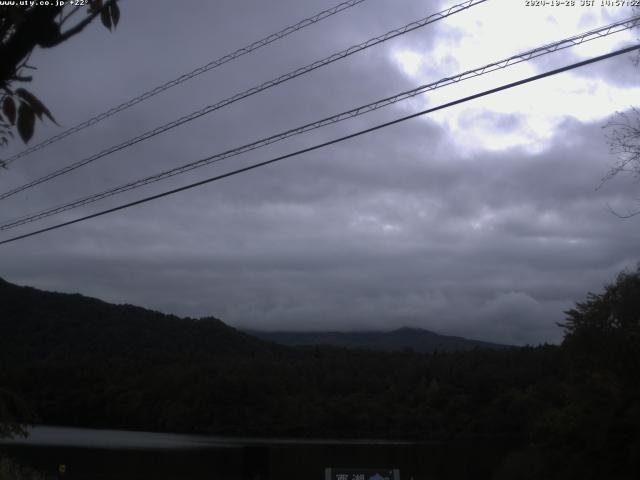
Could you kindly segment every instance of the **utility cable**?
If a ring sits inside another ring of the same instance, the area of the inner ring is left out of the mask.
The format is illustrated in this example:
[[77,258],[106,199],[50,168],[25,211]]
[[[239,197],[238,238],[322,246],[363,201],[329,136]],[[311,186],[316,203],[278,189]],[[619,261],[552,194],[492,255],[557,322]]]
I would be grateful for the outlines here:
[[432,90],[498,70],[591,40],[632,28],[640,24],[640,15],[623,21],[595,29],[500,60],[493,63],[430,83],[332,116],[252,142],[248,144],[192,162],[94,194],[9,221],[0,225],[0,231],[7,230],[66,211],[96,202],[103,199],[159,181],[275,143],[282,140],[368,113]]
[[238,101],[342,59],[376,45],[448,17],[455,14],[487,1],[488,0],[466,0],[466,1],[439,12],[386,33],[312,63],[225,99],[149,131],[140,135],[62,168],[21,186],[0,194],[0,200],[4,199],[30,188],[72,171],[106,156],[158,135],[183,124],[220,109]]
[[292,34],[304,28],[319,22],[331,16],[362,3],[367,0],[349,0],[325,10],[268,36],[210,62],[176,78],[145,92],[64,131],[59,133],[0,162],[0,165],[6,166],[17,160],[97,123],[128,108],[144,101],[164,91],[229,62]]
[[517,81],[506,84],[472,95],[427,109],[344,136],[268,160],[180,187],[82,217],[0,241],[0,245],[6,244],[101,216],[155,200],[229,177],[265,166],[354,138],[430,113],[447,108],[489,95],[548,77],[640,49],[640,45],[635,45],[552,70]]

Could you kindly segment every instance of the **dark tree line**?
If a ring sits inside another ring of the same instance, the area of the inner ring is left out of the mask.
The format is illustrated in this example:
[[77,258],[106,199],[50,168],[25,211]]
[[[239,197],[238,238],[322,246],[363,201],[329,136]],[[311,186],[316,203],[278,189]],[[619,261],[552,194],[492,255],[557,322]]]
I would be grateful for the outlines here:
[[26,400],[43,423],[145,430],[267,436],[402,438],[436,441],[505,439],[514,449],[506,464],[505,478],[509,478],[509,466],[534,478],[636,478],[640,470],[640,389],[636,378],[640,361],[640,270],[624,273],[601,294],[591,294],[567,313],[563,345],[449,353],[377,352],[326,347],[287,348],[263,342],[234,330],[215,319],[182,319],[130,306],[115,306],[80,296],[55,294],[2,283],[0,289],[5,314],[0,321],[0,383]]

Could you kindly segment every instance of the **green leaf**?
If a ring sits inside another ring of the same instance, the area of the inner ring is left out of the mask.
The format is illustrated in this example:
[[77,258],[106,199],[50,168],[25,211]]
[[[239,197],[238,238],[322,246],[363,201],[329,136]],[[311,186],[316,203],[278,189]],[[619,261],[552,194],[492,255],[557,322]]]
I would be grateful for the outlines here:
[[39,99],[25,89],[20,88],[16,90],[16,94],[30,105],[35,114],[41,119],[43,114],[47,116],[51,121],[57,125],[57,123],[49,110]]
[[2,110],[5,116],[9,121],[11,125],[15,125],[16,115],[16,108],[14,100],[10,96],[6,96],[4,100]]
[[30,105],[22,101],[18,110],[18,114],[17,125],[18,131],[24,143],[26,143],[30,140],[33,135],[34,131],[34,127],[36,115]]
[[103,8],[100,13],[101,21],[105,27],[111,30],[112,26],[112,22],[109,8]]
[[111,16],[113,23],[113,24],[114,29],[117,25],[119,21],[120,17],[120,10],[117,3],[115,1],[110,7],[111,12]]

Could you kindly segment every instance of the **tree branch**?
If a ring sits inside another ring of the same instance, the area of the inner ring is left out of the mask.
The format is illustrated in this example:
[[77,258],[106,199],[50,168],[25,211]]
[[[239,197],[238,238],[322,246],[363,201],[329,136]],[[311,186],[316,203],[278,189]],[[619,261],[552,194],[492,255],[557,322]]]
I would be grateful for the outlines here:
[[56,40],[49,46],[55,46],[62,42],[67,40],[73,36],[79,33],[88,25],[104,10],[117,2],[117,0],[109,0],[103,4],[102,7],[92,12],[89,16],[79,23],[65,32],[60,34]]
[[612,214],[621,219],[627,219],[640,215],[640,210],[634,211],[630,211],[628,214],[624,215],[617,212],[609,205],[607,205],[608,209]]
[[82,7],[79,5],[77,5],[66,15],[62,17],[59,23],[60,27],[61,26],[72,16]]
[[16,73],[18,65],[26,58],[36,46],[45,43],[52,38],[59,35],[59,31],[54,19],[57,15],[62,7],[49,7],[45,8],[35,8],[27,12],[21,21],[19,26],[6,42],[0,45],[0,85],[10,81]]

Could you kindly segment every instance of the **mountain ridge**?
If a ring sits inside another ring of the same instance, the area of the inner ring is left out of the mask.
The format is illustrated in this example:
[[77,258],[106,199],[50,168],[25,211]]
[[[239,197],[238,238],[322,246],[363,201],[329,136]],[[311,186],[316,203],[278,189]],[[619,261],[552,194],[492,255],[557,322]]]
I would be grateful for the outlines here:
[[53,292],[13,284],[0,278],[0,301],[3,305],[0,326],[3,334],[0,338],[0,347],[6,342],[5,350],[29,357],[39,351],[57,355],[76,353],[86,354],[105,353],[132,356],[154,355],[160,352],[174,356],[207,356],[225,354],[240,354],[271,350],[273,346],[241,332],[212,316],[198,319],[182,317],[128,304],[115,304],[79,294]]
[[436,351],[447,352],[471,350],[475,348],[491,348],[496,349],[513,348],[509,345],[481,341],[458,336],[443,335],[426,329],[406,326],[391,330],[335,331],[288,331],[284,330],[268,331],[245,329],[243,331],[260,339],[287,346],[313,346],[317,345],[385,351],[399,351],[408,349],[421,353],[432,353]]
[[[207,353],[207,342],[223,351],[239,353],[272,348],[269,344],[290,347],[315,345],[391,352],[409,350],[421,353],[465,351],[477,348],[506,348],[510,346],[455,336],[444,335],[425,329],[405,326],[393,330],[339,331],[264,331],[232,327],[214,316],[198,318],[182,317],[130,304],[117,304],[77,293],[65,293],[38,289],[33,287],[16,285],[0,277],[0,300],[5,304],[3,317],[5,321],[12,318],[30,322],[31,327],[39,331],[50,330],[53,321],[62,330],[58,336],[62,345],[71,344],[68,348],[78,348],[87,341],[73,343],[73,339],[80,340],[78,331],[86,330],[86,321],[94,320],[94,325],[113,336],[111,346],[124,344],[128,350],[142,350],[150,348],[155,341],[156,346],[175,353]],[[154,322],[176,336],[172,345],[165,336],[160,336],[152,329]],[[129,339],[124,333],[131,330],[134,323],[146,332],[144,340],[139,333]],[[5,323],[5,334],[27,333],[26,324],[16,330],[17,326],[10,327]],[[34,337],[21,336],[25,343],[38,345],[38,334]]]

